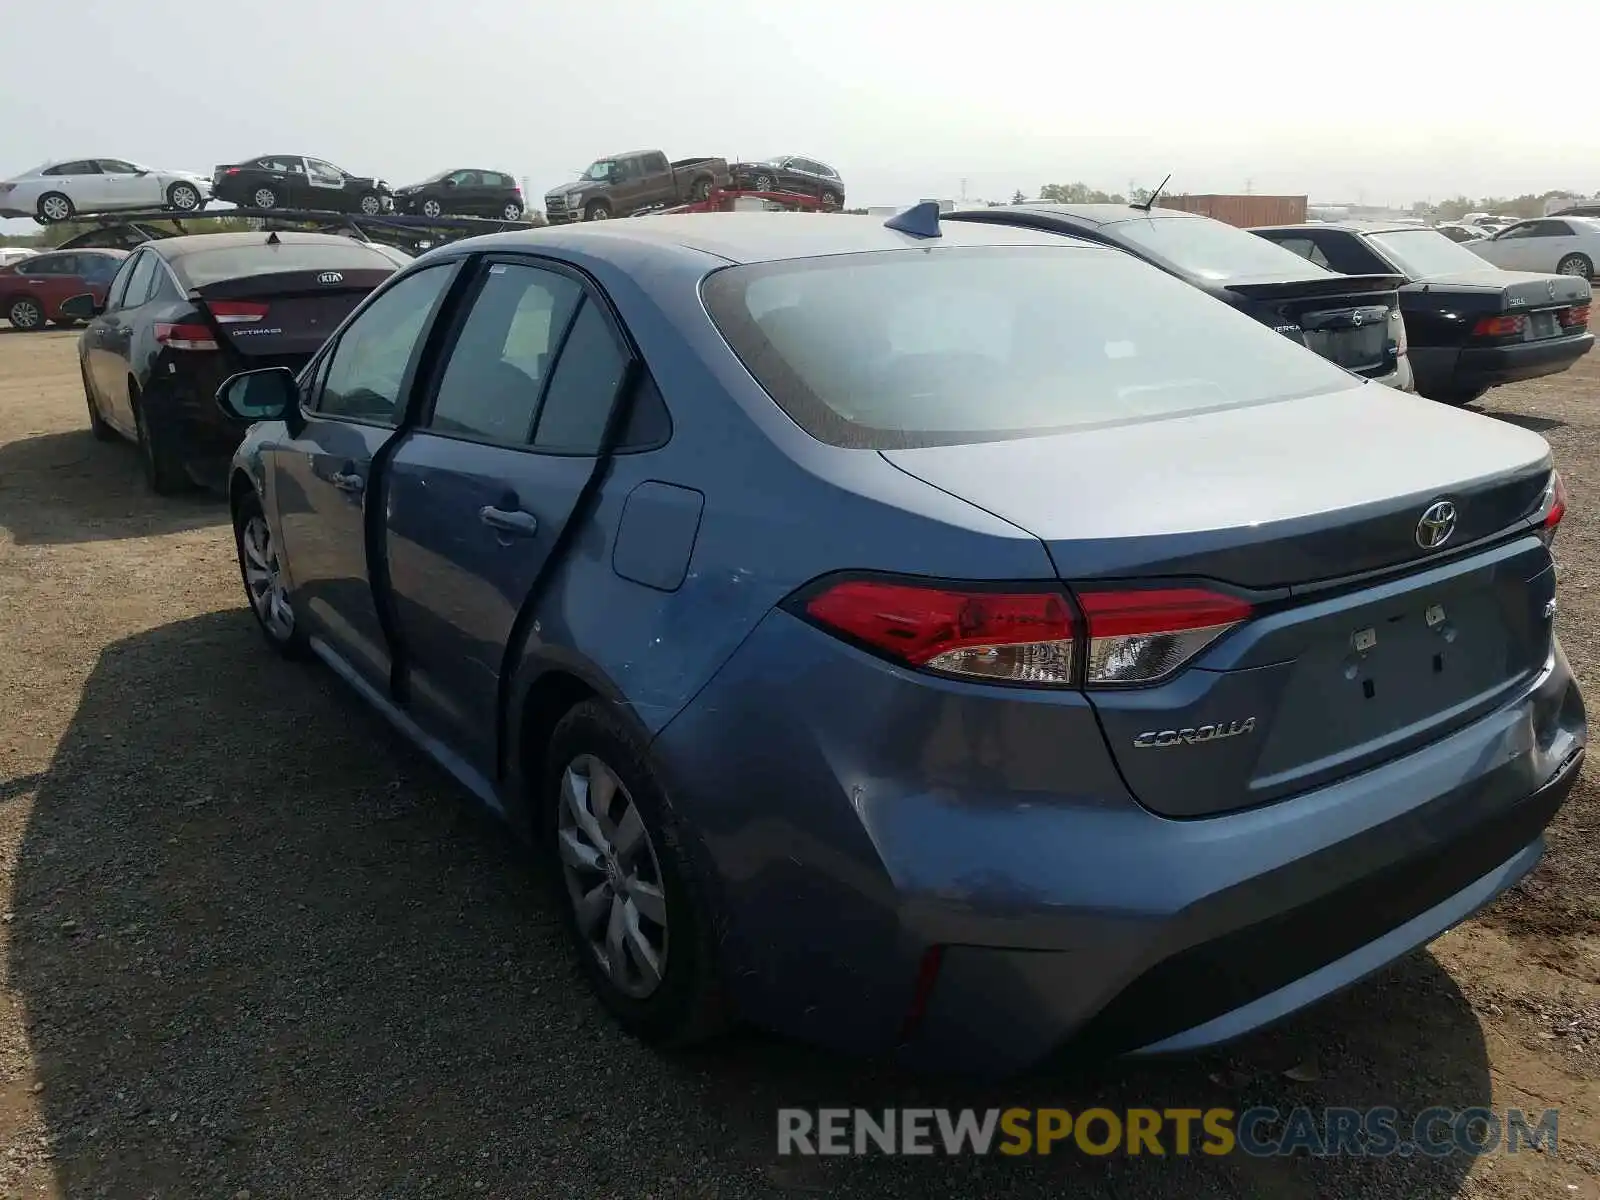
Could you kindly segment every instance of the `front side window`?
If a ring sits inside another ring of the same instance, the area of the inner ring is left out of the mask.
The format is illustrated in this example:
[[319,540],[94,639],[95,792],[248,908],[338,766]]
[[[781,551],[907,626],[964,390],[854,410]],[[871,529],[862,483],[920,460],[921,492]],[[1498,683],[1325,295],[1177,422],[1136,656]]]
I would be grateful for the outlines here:
[[443,264],[418,271],[403,279],[374,299],[345,329],[333,351],[317,405],[319,414],[385,425],[397,425],[401,403],[401,390],[420,337],[452,274],[452,265]]
[[126,291],[134,270],[136,269],[138,256],[135,255],[123,260],[108,289],[106,305],[107,312],[122,307]]
[[[701,286],[707,310],[731,348],[775,402],[812,436],[834,445],[881,449],[1019,438],[1271,402],[1362,386],[1364,382],[1179,279],[1112,249],[1065,245],[1009,248],[923,248],[740,265],[716,271]],[[1241,235],[1309,270],[1289,252],[1241,231]]]
[[98,161],[101,172],[109,174],[135,174],[141,169],[133,164],[122,160],[103,159]]
[[497,263],[490,265],[471,310],[452,349],[436,394],[430,426],[440,432],[518,445],[528,444],[541,391],[553,356],[583,295],[580,285],[565,275],[531,266]]
[[609,159],[592,162],[583,174],[582,178],[591,181],[605,181],[611,178],[617,165],[616,160]]

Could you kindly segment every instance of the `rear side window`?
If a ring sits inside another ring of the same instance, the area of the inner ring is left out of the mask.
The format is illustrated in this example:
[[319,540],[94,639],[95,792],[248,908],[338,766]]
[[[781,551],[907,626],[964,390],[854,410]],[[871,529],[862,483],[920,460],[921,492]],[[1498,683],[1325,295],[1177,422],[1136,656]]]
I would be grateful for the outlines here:
[[1183,273],[1209,280],[1251,277],[1305,278],[1318,272],[1308,271],[1305,261],[1280,246],[1223,222],[1201,217],[1152,217],[1117,222],[1102,229],[1102,234],[1112,240],[1125,243],[1149,255],[1151,259],[1173,266]]
[[192,252],[175,258],[175,269],[190,287],[201,287],[223,280],[271,273],[300,271],[393,269],[395,261],[353,238],[331,237],[326,241],[307,243],[284,240],[276,245],[260,242]]
[[626,371],[628,357],[597,304],[586,299],[565,342],[537,418],[533,441],[535,448],[556,453],[597,454],[615,400]]
[[[889,448],[998,440],[1230,408],[1361,386],[1361,380],[1179,279],[1109,248],[1059,246],[899,250],[735,266],[713,273],[701,286],[708,312],[734,352],[784,411],[814,437],[839,446]],[[1289,252],[1262,241],[1261,246],[1298,262]]]
[[149,296],[157,265],[157,259],[154,253],[144,253],[137,256],[137,261],[120,302],[120,307],[132,308],[143,304]]
[[515,445],[527,445],[550,362],[583,295],[580,285],[565,275],[529,266],[500,263],[491,265],[452,350],[437,391],[430,425],[434,430]]
[[1310,262],[1322,267],[1331,269],[1331,264],[1317,243],[1308,237],[1284,237],[1272,239],[1278,244]]

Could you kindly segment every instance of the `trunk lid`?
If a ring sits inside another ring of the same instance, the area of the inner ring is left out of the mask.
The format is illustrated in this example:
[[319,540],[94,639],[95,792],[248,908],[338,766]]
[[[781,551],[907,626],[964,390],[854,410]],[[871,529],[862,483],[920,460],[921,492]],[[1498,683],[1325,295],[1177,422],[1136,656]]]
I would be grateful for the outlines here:
[[1233,280],[1221,285],[1233,298],[1233,303],[1254,318],[1299,341],[1326,359],[1360,374],[1377,377],[1393,370],[1400,351],[1400,322],[1389,318],[1399,310],[1398,288],[1404,284],[1404,277],[1387,275],[1335,276],[1300,280]]
[[[881,452],[898,468],[1010,521],[1043,540],[1060,576],[1076,593],[1153,584],[1222,590],[1251,602],[1254,614],[1162,682],[1089,691],[1110,750],[1132,791],[1151,810],[1173,817],[1199,816],[1262,803],[1333,781],[1438,738],[1483,714],[1542,669],[1550,651],[1554,569],[1530,519],[1549,479],[1550,453],[1542,438],[1522,429],[1373,386],[1328,395],[1025,440]],[[1456,528],[1444,546],[1428,551],[1418,543],[1419,518],[1440,499],[1455,506]]]
[[1589,283],[1577,277],[1508,271],[1487,266],[1483,268],[1429,276],[1408,286],[1407,290],[1423,294],[1439,291],[1462,291],[1476,294],[1497,293],[1502,297],[1501,311],[1507,312],[1555,306],[1559,307],[1588,303],[1592,294]]
[[392,274],[392,270],[345,270],[327,271],[306,270],[269,273],[220,281],[195,289],[189,296],[202,318],[211,327],[220,347],[245,360],[309,358],[367,295]]

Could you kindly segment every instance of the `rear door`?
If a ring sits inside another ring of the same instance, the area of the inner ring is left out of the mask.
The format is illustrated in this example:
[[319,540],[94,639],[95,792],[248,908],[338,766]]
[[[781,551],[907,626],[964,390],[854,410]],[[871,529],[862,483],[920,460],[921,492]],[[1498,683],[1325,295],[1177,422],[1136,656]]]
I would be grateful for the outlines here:
[[482,263],[470,306],[446,359],[426,415],[398,448],[386,476],[384,541],[409,705],[417,722],[456,749],[487,777],[494,775],[499,687],[506,651],[523,604],[560,554],[564,532],[599,465],[603,434],[630,362],[629,352],[605,305],[577,277],[546,261],[507,259]]
[[385,695],[391,690],[391,645],[377,602],[376,584],[382,577],[382,561],[369,561],[367,529],[375,469],[405,418],[407,399],[426,338],[458,265],[452,260],[411,273],[374,298],[341,333],[313,375],[301,430],[273,456],[274,486],[286,555],[301,602],[297,612],[313,636],[322,639],[357,675]]
[[459,214],[470,215],[481,215],[486,209],[484,178],[483,173],[476,170],[462,170],[453,175],[457,185],[448,192],[449,198],[448,211]]

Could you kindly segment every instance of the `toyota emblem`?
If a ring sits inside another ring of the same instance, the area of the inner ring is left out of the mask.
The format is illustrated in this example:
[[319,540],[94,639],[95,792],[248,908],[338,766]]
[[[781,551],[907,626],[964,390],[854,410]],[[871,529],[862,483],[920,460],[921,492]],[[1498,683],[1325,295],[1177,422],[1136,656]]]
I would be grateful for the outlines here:
[[341,272],[335,271],[326,271],[318,275],[318,283],[326,285],[335,284],[342,282],[344,278]]
[[1415,539],[1421,549],[1431,551],[1441,548],[1452,536],[1456,528],[1457,516],[1453,503],[1442,499],[1429,506],[1423,513],[1416,526]]

